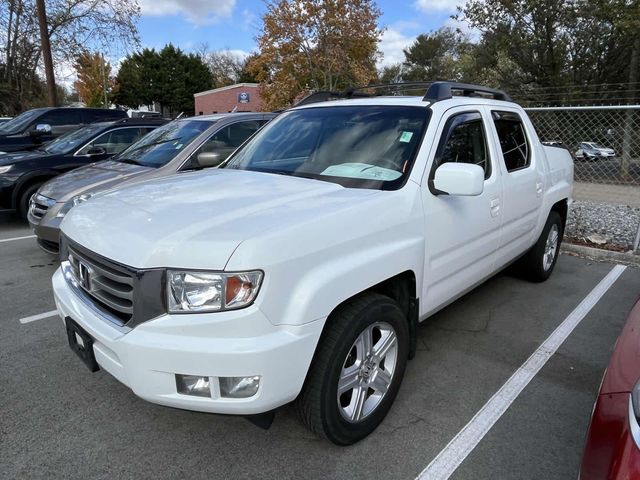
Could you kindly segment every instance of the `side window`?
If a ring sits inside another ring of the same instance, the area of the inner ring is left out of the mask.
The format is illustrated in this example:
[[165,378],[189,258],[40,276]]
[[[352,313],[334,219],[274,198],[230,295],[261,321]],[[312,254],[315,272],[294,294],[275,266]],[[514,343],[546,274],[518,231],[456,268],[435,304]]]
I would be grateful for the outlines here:
[[36,123],[39,124],[48,124],[52,126],[78,125],[82,123],[82,119],[79,110],[75,109],[66,109],[62,108],[56,110],[50,111],[41,116]]
[[447,162],[468,163],[475,164],[481,166],[485,173],[485,180],[491,176],[491,163],[488,156],[485,131],[480,113],[475,112],[471,113],[462,113],[449,118],[445,126],[436,155],[435,163],[435,167]]
[[495,127],[497,132],[507,172],[511,172],[528,167],[531,160],[531,150],[527,138],[524,125],[519,115],[512,112],[507,112],[493,111],[492,113]]
[[[201,153],[213,154],[217,154],[217,163],[221,163],[238,147],[261,127],[264,122],[256,121],[245,121],[229,125],[219,130],[202,145],[194,154],[193,158],[197,158]],[[216,162],[212,160],[208,161],[206,166],[215,166],[211,164]]]
[[134,128],[121,128],[107,132],[97,138],[92,142],[84,147],[77,153],[80,155],[86,155],[91,150],[95,148],[101,148],[105,150],[105,154],[110,155],[114,155],[120,153],[134,142],[141,138],[146,132],[142,129],[136,127]]

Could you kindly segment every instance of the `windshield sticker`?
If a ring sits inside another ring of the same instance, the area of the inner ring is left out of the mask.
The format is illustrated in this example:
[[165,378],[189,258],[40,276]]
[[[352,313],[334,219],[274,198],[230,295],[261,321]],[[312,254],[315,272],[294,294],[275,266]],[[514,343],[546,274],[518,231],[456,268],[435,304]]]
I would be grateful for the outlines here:
[[399,141],[403,143],[408,143],[410,142],[413,135],[413,132],[405,131],[403,131],[400,137]]
[[343,164],[330,166],[321,173],[321,175],[367,179],[374,180],[389,181],[397,179],[402,175],[401,172],[373,165],[361,163],[345,163]]

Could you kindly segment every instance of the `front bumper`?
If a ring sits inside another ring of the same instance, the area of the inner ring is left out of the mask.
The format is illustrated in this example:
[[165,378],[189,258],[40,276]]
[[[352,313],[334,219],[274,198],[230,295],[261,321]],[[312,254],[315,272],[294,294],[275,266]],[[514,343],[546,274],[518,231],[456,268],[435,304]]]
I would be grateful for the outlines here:
[[3,175],[0,175],[0,208],[5,209],[10,209],[14,208],[13,201],[13,194],[17,181],[17,177],[12,177],[7,174]]
[[[53,287],[57,311],[62,318],[69,316],[79,324],[93,337],[95,358],[99,365],[141,398],[157,404],[191,410],[214,413],[248,415],[266,412],[294,400],[301,389],[324,324],[321,319],[299,326],[274,326],[255,305],[236,311],[202,314],[164,315],[139,325],[132,329],[115,325],[106,314],[93,305],[90,299],[70,282],[60,267],[53,276]],[[182,374],[215,377],[238,377],[259,375],[261,379],[258,391],[253,397],[243,399],[194,397],[177,393],[175,374]]]
[[33,213],[33,207],[30,208],[27,217],[29,224],[37,237],[37,241],[40,247],[49,253],[56,254],[59,252],[60,233],[60,225],[63,219],[56,216],[64,204],[62,203],[53,203],[41,218],[36,217]]

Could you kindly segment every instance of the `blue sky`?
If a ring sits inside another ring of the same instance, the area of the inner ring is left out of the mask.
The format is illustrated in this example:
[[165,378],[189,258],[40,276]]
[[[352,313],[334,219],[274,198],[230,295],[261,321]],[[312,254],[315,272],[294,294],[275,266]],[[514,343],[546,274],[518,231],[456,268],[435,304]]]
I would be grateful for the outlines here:
[[[144,47],[160,48],[169,41],[184,50],[190,51],[205,42],[211,50],[230,50],[242,55],[255,50],[255,38],[260,28],[260,18],[265,9],[263,0],[139,0],[142,14],[139,25],[141,41]],[[381,65],[389,64],[402,60],[402,49],[411,43],[418,34],[435,29],[446,24],[457,25],[449,18],[459,2],[443,0],[378,0],[378,4],[383,13],[380,22],[386,29],[379,47],[384,54]]]

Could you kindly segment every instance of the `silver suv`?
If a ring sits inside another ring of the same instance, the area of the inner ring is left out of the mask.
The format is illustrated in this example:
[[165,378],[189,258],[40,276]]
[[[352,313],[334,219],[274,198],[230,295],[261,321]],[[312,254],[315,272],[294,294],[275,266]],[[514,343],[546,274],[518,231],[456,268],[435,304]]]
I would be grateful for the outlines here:
[[135,181],[171,175],[182,172],[217,166],[254,133],[276,115],[272,113],[232,113],[179,119],[162,126],[144,137],[117,156],[108,161],[94,163],[59,176],[44,184],[31,199],[28,220],[35,232],[39,246],[48,253],[57,254],[59,247],[59,226],[66,213],[74,206],[90,198],[94,193]]

